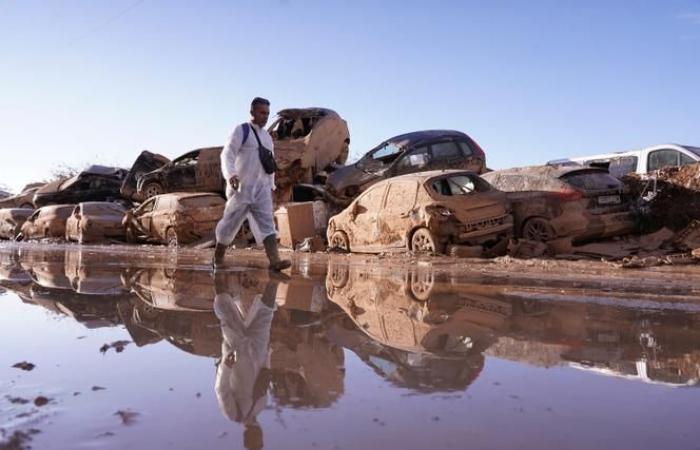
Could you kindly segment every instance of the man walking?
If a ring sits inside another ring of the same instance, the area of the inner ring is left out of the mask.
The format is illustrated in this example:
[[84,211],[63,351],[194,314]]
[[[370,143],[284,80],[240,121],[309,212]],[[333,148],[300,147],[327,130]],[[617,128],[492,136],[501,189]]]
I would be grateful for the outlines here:
[[223,215],[216,228],[216,244],[213,263],[215,269],[223,266],[226,249],[234,239],[246,217],[256,222],[250,226],[259,230],[259,235],[264,237],[263,242],[271,270],[280,271],[290,267],[291,261],[280,259],[277,244],[277,239],[273,216],[272,191],[275,187],[274,182],[274,173],[266,172],[261,159],[264,151],[273,151],[273,139],[264,128],[268,120],[270,109],[270,101],[257,97],[251,103],[251,121],[236,127],[221,154],[221,166],[223,176],[227,183],[227,201]]

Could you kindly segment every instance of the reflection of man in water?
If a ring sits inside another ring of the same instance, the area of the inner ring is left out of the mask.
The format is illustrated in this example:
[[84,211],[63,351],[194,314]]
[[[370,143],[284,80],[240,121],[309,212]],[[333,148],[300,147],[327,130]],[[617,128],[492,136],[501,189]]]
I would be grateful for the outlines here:
[[238,274],[240,282],[228,284],[223,281],[224,274],[217,274],[214,308],[215,313],[221,323],[223,337],[222,348],[222,358],[218,366],[215,388],[221,410],[226,417],[245,426],[244,437],[244,446],[248,449],[259,449],[263,447],[263,435],[261,427],[257,422],[257,415],[266,407],[268,386],[270,381],[270,333],[275,307],[277,282],[268,281],[265,285],[252,275],[242,272]]

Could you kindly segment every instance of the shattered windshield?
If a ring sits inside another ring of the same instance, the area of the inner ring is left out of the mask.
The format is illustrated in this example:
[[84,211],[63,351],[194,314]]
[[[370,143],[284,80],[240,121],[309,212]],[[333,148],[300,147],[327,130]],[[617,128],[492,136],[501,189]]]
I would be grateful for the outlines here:
[[563,176],[562,180],[575,187],[586,191],[590,191],[614,189],[621,189],[622,185],[620,181],[608,173],[604,172],[578,171],[580,172],[573,172]]
[[358,162],[358,167],[362,169],[370,169],[382,167],[390,164],[395,160],[403,153],[403,149],[393,144],[389,143],[370,152]]

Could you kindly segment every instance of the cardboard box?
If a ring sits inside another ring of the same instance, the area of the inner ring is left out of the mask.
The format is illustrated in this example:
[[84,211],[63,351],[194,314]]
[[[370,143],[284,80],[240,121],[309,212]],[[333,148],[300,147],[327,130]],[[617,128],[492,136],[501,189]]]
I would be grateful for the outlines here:
[[294,248],[295,244],[308,237],[313,237],[315,234],[314,213],[313,202],[302,202],[300,203],[289,203],[279,208],[275,213],[275,219],[277,223],[280,245],[285,247]]

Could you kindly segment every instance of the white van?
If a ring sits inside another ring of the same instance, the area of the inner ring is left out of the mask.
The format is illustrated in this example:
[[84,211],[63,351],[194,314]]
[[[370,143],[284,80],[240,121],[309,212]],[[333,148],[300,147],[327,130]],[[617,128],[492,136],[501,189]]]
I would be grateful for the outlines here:
[[665,167],[686,165],[692,163],[700,162],[700,147],[674,144],[663,144],[632,151],[620,152],[572,158],[565,160],[550,161],[550,164],[564,164],[570,162],[607,168],[612,176],[619,178],[626,174],[634,172],[642,175]]

